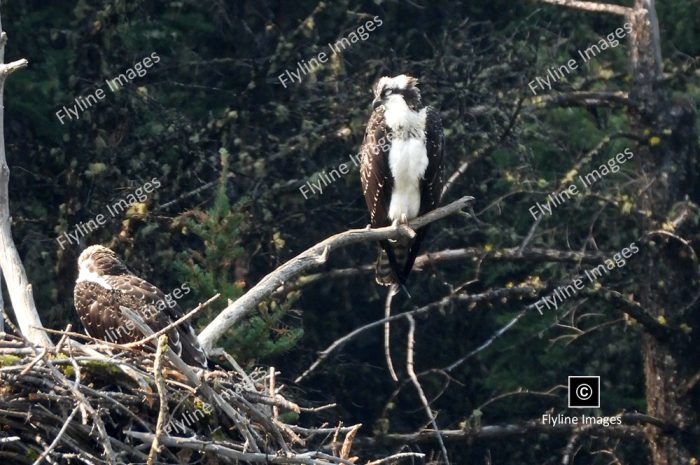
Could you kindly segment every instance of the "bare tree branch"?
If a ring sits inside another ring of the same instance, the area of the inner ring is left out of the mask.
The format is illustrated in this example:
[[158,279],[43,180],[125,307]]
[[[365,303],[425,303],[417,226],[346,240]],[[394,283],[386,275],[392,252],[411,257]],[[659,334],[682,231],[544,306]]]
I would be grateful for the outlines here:
[[565,93],[558,93],[532,97],[529,103],[537,107],[545,108],[553,106],[571,106],[575,107],[584,106],[590,106],[603,107],[617,105],[625,106],[629,105],[629,97],[627,92],[621,91],[604,92],[588,91],[574,91]]
[[649,312],[637,302],[629,299],[617,291],[604,288],[594,290],[589,290],[588,294],[600,297],[619,306],[621,311],[628,314],[638,322],[646,331],[657,339],[663,341],[668,341],[673,335],[673,331],[668,327],[653,318]]
[[[427,267],[443,263],[466,261],[476,258],[497,261],[528,262],[528,263],[553,262],[584,264],[597,264],[602,262],[609,254],[597,251],[583,252],[535,247],[531,247],[519,254],[519,247],[498,248],[494,249],[485,246],[454,249],[449,249],[433,252],[428,252],[417,257],[415,263],[413,272],[423,272]],[[356,267],[330,270],[329,271],[301,276],[297,280],[277,289],[274,294],[279,294],[298,289],[322,280],[349,278],[366,274],[374,271],[374,264],[367,264]]]
[[12,237],[11,225],[12,221],[9,206],[9,179],[10,173],[6,157],[4,135],[4,86],[7,76],[27,65],[27,60],[22,59],[4,65],[4,53],[7,36],[0,23],[0,267],[7,286],[10,298],[17,322],[23,336],[35,345],[48,347],[52,344],[47,334],[42,331],[43,326],[37,311],[33,297],[32,288],[28,280],[20,257]]
[[333,351],[342,346],[358,335],[368,330],[383,324],[388,321],[394,321],[403,318],[425,314],[431,311],[441,309],[446,305],[453,302],[460,302],[471,303],[497,300],[509,297],[518,297],[533,296],[537,291],[532,287],[518,287],[516,288],[502,288],[491,290],[478,294],[461,294],[449,295],[437,301],[420,308],[378,320],[356,329],[335,341],[324,350],[320,352],[317,360],[304,372],[300,376],[296,378],[295,382],[298,383],[316,369]]
[[624,16],[631,14],[633,10],[632,8],[604,3],[574,0],[539,0],[540,2],[555,5],[564,6],[569,8],[598,13],[605,13]]
[[[384,350],[386,363],[391,377],[394,382],[398,382],[399,380],[393,365],[393,362],[391,356],[391,323],[388,319],[384,325]],[[384,308],[385,312],[385,320],[391,316],[391,309],[393,298],[399,291],[399,287],[396,285],[390,287],[388,290]]]
[[160,451],[160,437],[162,436],[168,414],[167,393],[167,389],[163,372],[163,355],[168,346],[168,336],[164,334],[158,337],[157,350],[155,357],[153,369],[154,379],[155,380],[159,399],[159,410],[154,437],[151,445],[147,460],[147,465],[153,465]]
[[393,239],[406,236],[411,237],[415,234],[413,230],[463,210],[474,198],[466,196],[451,203],[410,221],[408,227],[403,225],[374,229],[363,229],[349,230],[332,236],[313,246],[287,262],[266,276],[245,294],[222,311],[199,335],[200,343],[207,353],[212,350],[217,340],[232,326],[240,319],[256,309],[258,303],[272,295],[275,290],[285,283],[324,263],[330,251],[358,243],[374,242],[387,239]]
[[[242,452],[234,449],[234,445],[229,445],[225,443],[219,443],[212,441],[202,441],[191,438],[167,436],[162,437],[161,442],[166,446],[208,452],[221,457],[234,460],[239,463],[287,464],[314,465],[323,465],[336,464],[353,465],[352,462],[318,452],[311,452],[286,455],[282,453],[276,455],[267,453]],[[144,433],[133,431],[124,431],[125,435],[140,439],[147,443],[153,440],[154,435],[150,433]]]
[[[656,418],[646,415],[633,413],[620,415],[622,424],[605,426],[601,424],[559,424],[555,425],[545,424],[539,419],[520,423],[481,426],[477,428],[468,428],[456,430],[440,430],[443,440],[450,442],[462,442],[472,439],[488,439],[535,434],[568,435],[576,433],[582,435],[597,435],[613,437],[625,437],[634,436],[643,438],[644,432],[642,425],[664,429],[669,429],[668,425]],[[402,444],[411,443],[427,443],[435,441],[435,431],[427,429],[416,433],[400,434],[389,434],[382,437],[383,441]],[[374,441],[363,439],[362,446]]]
[[416,375],[414,368],[414,347],[415,341],[414,337],[415,331],[415,320],[410,314],[407,318],[409,322],[409,331],[407,339],[407,371],[412,382],[415,387],[431,424],[435,432],[436,437],[440,446],[446,465],[450,464],[446,448],[443,441],[436,419],[436,415],[432,412],[428,400]]

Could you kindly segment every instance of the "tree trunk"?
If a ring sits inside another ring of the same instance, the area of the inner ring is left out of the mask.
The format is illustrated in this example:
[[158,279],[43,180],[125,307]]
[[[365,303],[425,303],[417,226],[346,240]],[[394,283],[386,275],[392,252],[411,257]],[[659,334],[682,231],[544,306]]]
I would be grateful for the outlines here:
[[11,226],[11,218],[9,204],[9,169],[6,159],[4,137],[4,104],[3,97],[5,80],[13,72],[26,66],[28,62],[23,59],[4,65],[4,50],[7,38],[0,21],[0,265],[7,287],[18,325],[23,335],[33,343],[42,346],[50,346],[51,342],[45,332],[34,303],[31,285],[28,280],[18,252],[12,239]]
[[630,90],[630,117],[634,132],[649,138],[637,147],[634,157],[640,162],[639,172],[644,188],[639,198],[641,210],[651,212],[640,229],[646,233],[643,239],[644,253],[636,270],[643,278],[639,298],[641,305],[658,321],[668,325],[676,335],[665,342],[649,334],[643,336],[643,352],[646,387],[647,413],[674,425],[668,432],[649,426],[646,431],[653,465],[689,465],[698,462],[695,458],[700,440],[698,433],[697,392],[689,383],[698,367],[698,349],[691,342],[700,336],[697,305],[691,305],[698,288],[698,262],[692,259],[694,252],[681,238],[695,233],[696,227],[687,226],[680,220],[689,207],[687,199],[695,200],[692,193],[696,178],[696,142],[694,110],[692,104],[682,98],[672,99],[663,84],[658,22],[653,0],[636,0],[634,11],[628,19],[633,27],[630,44],[632,86]]

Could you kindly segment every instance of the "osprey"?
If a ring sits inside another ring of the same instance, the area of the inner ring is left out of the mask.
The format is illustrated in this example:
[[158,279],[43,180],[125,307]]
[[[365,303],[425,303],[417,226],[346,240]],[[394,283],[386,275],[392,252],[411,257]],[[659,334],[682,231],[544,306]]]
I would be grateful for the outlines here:
[[[155,286],[133,274],[111,249],[96,244],[85,249],[78,258],[79,273],[74,290],[74,305],[89,336],[119,344],[138,341],[144,337],[132,321],[122,314],[121,307],[128,308],[140,316],[147,325],[155,332],[159,331],[183,316],[182,310],[172,297],[166,295]],[[207,367],[206,357],[189,322],[186,322],[167,332],[169,346],[189,364]]]
[[[442,169],[444,138],[441,120],[438,112],[429,106],[422,106],[416,78],[406,75],[399,75],[394,77],[381,77],[374,89],[373,112],[368,123],[361,151],[361,179],[364,197],[370,214],[371,228],[377,228],[402,223],[435,209],[440,202],[443,184]],[[380,285],[404,284],[412,268],[420,246],[428,230],[425,226],[419,230],[414,238],[381,241],[376,270],[376,280]]]

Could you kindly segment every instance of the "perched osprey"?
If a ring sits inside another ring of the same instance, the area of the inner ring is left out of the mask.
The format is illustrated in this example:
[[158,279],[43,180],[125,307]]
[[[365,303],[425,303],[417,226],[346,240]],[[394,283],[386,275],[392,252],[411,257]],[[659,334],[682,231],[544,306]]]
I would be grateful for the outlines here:
[[[416,78],[406,75],[400,75],[393,77],[381,77],[374,89],[373,112],[368,123],[361,152],[361,178],[364,196],[370,214],[371,226],[376,228],[407,221],[435,209],[440,202],[443,183],[442,168],[444,137],[441,120],[438,112],[432,108],[421,104],[421,97]],[[403,284],[412,268],[421,243],[427,231],[425,227],[417,231],[415,238],[382,241],[376,268],[376,281],[382,285]]]
[[[133,323],[123,315],[120,307],[126,307],[139,315],[154,332],[164,328],[183,316],[182,310],[171,296],[167,296],[159,289],[148,282],[134,275],[124,264],[111,249],[95,244],[85,249],[78,258],[79,273],[74,290],[74,303],[80,318],[89,336],[115,343],[125,343],[137,341],[145,337]],[[206,357],[198,342],[193,329],[188,321],[167,332],[169,346],[189,364],[207,367]]]

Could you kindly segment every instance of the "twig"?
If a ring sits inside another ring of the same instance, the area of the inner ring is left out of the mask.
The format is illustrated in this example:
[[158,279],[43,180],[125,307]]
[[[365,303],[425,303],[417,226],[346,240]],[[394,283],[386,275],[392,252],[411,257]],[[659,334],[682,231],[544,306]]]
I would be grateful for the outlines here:
[[495,300],[511,296],[516,297],[531,296],[535,293],[535,289],[531,287],[520,287],[516,288],[506,288],[496,289],[477,294],[460,294],[447,296],[440,300],[417,309],[372,322],[354,330],[333,342],[330,346],[320,352],[318,358],[311,366],[294,380],[298,383],[314,371],[332,352],[341,347],[361,333],[383,324],[387,321],[393,321],[411,316],[416,316],[440,309],[449,303],[458,302],[475,303]]
[[540,223],[544,217],[544,215],[540,215],[534,222],[530,228],[527,235],[523,241],[518,249],[517,254],[521,256],[528,246],[532,239]]
[[250,377],[243,369],[234,358],[223,349],[222,348],[218,348],[213,350],[208,354],[212,357],[220,356],[227,360],[233,367],[236,372],[241,376],[241,379],[245,382],[249,389],[254,390],[255,388],[255,383]]
[[609,92],[581,91],[574,91],[570,92],[535,96],[530,98],[530,103],[534,105],[538,108],[547,108],[551,106],[576,107],[601,106],[615,106],[613,105],[626,106],[630,105],[628,92],[620,91]]
[[409,452],[405,452],[403,453],[398,453],[385,458],[369,462],[365,465],[381,465],[387,463],[393,463],[396,461],[406,458],[413,458],[424,459],[425,454],[421,453]]
[[[181,438],[167,435],[162,437],[162,443],[167,446],[209,452],[218,456],[239,461],[244,463],[283,464],[318,465],[333,463],[348,465],[353,465],[352,462],[334,457],[318,452],[310,452],[298,454],[290,454],[286,455],[282,454],[276,455],[265,453],[258,453],[242,452],[234,449],[226,444],[209,441],[203,441],[190,438]],[[146,441],[152,440],[154,434],[131,431],[124,431],[125,435]],[[322,459],[322,461],[316,460],[318,458]]]
[[414,345],[415,323],[413,316],[409,315],[407,319],[409,323],[409,332],[407,338],[407,371],[409,376],[417,391],[424,408],[427,416],[434,430],[446,464],[449,465],[449,460],[445,446],[436,420],[436,416],[431,409],[427,398],[414,371]]
[[[269,372],[270,370],[270,374],[269,395],[272,400],[276,397],[275,386],[275,368],[270,366]],[[273,404],[272,407],[272,417],[273,421],[277,420],[279,412],[277,406]]]
[[22,376],[28,373],[39,361],[43,359],[47,352],[47,350],[43,348],[42,348],[37,356],[20,372],[20,376]]
[[150,449],[147,460],[147,465],[153,465],[154,461],[158,455],[160,447],[159,442],[162,435],[168,413],[167,392],[167,388],[164,381],[163,370],[163,356],[168,347],[168,336],[164,334],[159,337],[153,370],[154,377],[156,384],[159,397],[159,410],[154,437]]
[[384,329],[384,354],[388,369],[391,377],[394,382],[398,382],[399,380],[394,368],[391,356],[390,335],[390,327],[391,323],[388,319],[391,315],[391,306],[393,298],[399,291],[398,285],[392,285],[388,290],[384,308],[385,312],[384,314],[385,318]]
[[[180,196],[157,207],[156,210],[163,210],[189,197],[197,194],[221,182],[221,179],[216,178],[216,180],[208,182],[198,187],[193,190],[181,195]],[[233,173],[229,173],[228,177],[233,177]]]
[[568,465],[572,462],[575,455],[574,450],[578,441],[579,437],[579,433],[573,433],[570,438],[563,452],[562,458],[561,465]]
[[32,465],[39,465],[50,453],[54,449],[61,439],[68,427],[76,413],[80,410],[80,403],[74,407],[74,408],[62,426],[58,433],[52,442],[42,453]]
[[[63,345],[66,341],[68,339],[68,335],[64,334],[60,339],[59,341],[54,349],[54,353],[57,354],[62,350]],[[66,327],[65,331],[71,331],[72,327],[72,324],[68,324]]]
[[448,372],[452,371],[469,359],[482,351],[491,345],[496,340],[504,334],[511,328],[521,319],[522,319],[530,308],[527,308],[522,310],[504,326],[503,326],[484,342],[480,345],[456,361],[444,368],[444,371]]
[[[55,378],[57,379],[69,389],[78,401],[81,409],[85,412],[90,415],[101,439],[105,454],[110,464],[115,465],[115,458],[105,426],[99,414],[91,405],[87,399],[78,388],[80,381],[80,373],[79,368],[75,370],[76,379],[72,385],[61,372],[48,360],[45,360],[46,365],[51,371]],[[76,363],[73,367],[77,367]]]
[[303,408],[295,403],[288,400],[276,393],[271,397],[266,396],[254,391],[243,390],[239,393],[242,397],[250,401],[258,403],[272,406],[276,409],[280,407],[296,413],[305,412],[314,412],[330,408],[335,407],[335,404],[326,405],[316,408]]
[[403,226],[372,229],[365,228],[345,231],[330,237],[311,247],[284,264],[266,276],[245,294],[226,308],[200,333],[199,338],[200,343],[206,352],[210,352],[218,339],[241,318],[257,309],[258,303],[267,298],[281,285],[321,265],[329,251],[355,244],[412,236],[414,230],[463,210],[474,198],[470,196],[465,196],[458,200],[410,221],[408,227]]
[[342,426],[342,422],[338,424],[338,425],[333,433],[333,436],[331,440],[331,450],[332,454],[337,455],[338,453],[337,449],[338,441],[338,437],[340,433],[340,429]]
[[656,319],[643,307],[639,303],[629,299],[619,292],[602,287],[595,289],[587,289],[581,294],[600,297],[609,302],[616,304],[618,309],[632,317],[651,335],[660,341],[670,341],[675,333],[667,326],[662,324]]
[[[257,433],[249,427],[249,421],[243,416],[224,401],[221,396],[206,384],[202,383],[197,375],[192,368],[188,365],[168,346],[166,354],[169,360],[185,377],[191,386],[199,389],[202,394],[213,404],[220,408],[234,423],[241,434],[246,440],[250,448],[255,452],[259,452],[258,441],[256,441]],[[146,336],[151,335],[153,332],[137,314],[128,308],[121,306],[120,308],[123,314],[132,321],[139,330]]]
[[200,304],[195,308],[174,322],[154,333],[138,341],[130,342],[132,343],[121,344],[122,347],[130,348],[140,346],[148,342],[165,334],[172,329],[178,326],[184,322],[190,319],[213,302],[220,297],[220,293],[217,293],[206,301]]
[[350,431],[346,433],[346,436],[340,451],[339,457],[342,459],[349,459],[352,446],[355,437],[362,425],[358,424],[353,427]]

